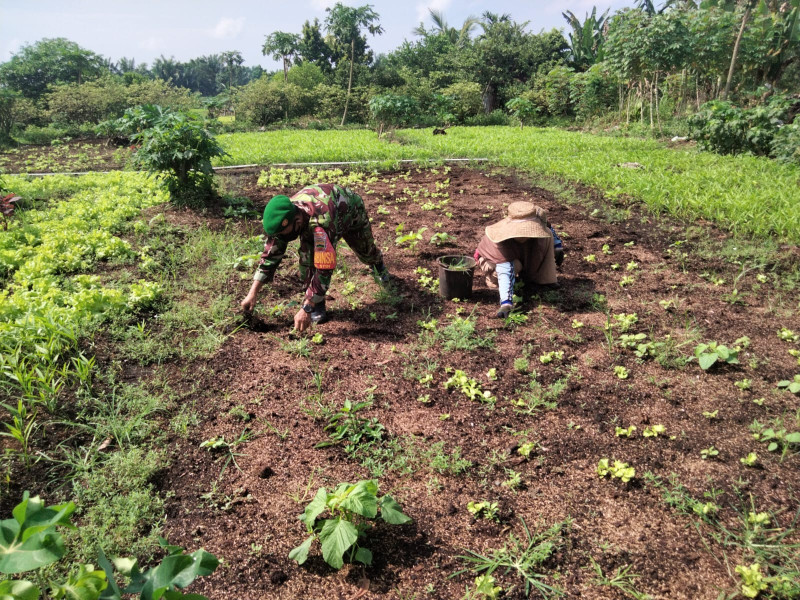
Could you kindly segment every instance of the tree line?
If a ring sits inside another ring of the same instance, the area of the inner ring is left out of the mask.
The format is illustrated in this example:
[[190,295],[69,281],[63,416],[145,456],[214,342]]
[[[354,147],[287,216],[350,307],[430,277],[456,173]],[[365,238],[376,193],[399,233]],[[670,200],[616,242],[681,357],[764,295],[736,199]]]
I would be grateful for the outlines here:
[[[800,86],[800,0],[666,0],[659,7],[651,0],[639,0],[636,6],[609,13],[587,12],[583,18],[565,10],[565,30],[531,32],[531,23],[516,21],[511,15],[486,12],[452,27],[441,12],[430,10],[430,23],[420,23],[411,37],[390,53],[376,56],[369,46],[370,37],[384,33],[380,18],[370,5],[351,8],[340,3],[328,8],[324,20],[306,21],[298,32],[275,31],[265,34],[262,53],[282,63],[276,73],[244,66],[241,52],[231,51],[181,62],[161,56],[149,66],[124,57],[115,63],[66,39],[46,39],[22,48],[0,67],[0,135],[20,119],[59,122],[100,120],[119,116],[127,103],[142,99],[150,102],[165,94],[164,104],[200,106],[200,95],[212,111],[224,107],[236,112],[237,122],[260,126],[295,120],[319,127],[378,121],[391,125],[478,124],[608,118],[659,128],[663,120],[696,112],[707,101],[735,100],[744,105],[759,104],[779,92],[797,92]],[[105,88],[113,88],[116,102],[93,111],[76,101],[78,89],[100,102]]]

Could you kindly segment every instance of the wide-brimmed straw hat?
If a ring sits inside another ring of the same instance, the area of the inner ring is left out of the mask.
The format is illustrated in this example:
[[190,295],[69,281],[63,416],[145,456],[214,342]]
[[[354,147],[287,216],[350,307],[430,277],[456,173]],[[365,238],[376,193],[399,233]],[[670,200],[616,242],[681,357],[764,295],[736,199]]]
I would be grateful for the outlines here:
[[512,238],[543,238],[552,237],[552,232],[546,227],[547,219],[546,211],[532,203],[523,201],[512,202],[508,207],[508,217],[492,225],[486,227],[485,232],[488,238],[496,244]]

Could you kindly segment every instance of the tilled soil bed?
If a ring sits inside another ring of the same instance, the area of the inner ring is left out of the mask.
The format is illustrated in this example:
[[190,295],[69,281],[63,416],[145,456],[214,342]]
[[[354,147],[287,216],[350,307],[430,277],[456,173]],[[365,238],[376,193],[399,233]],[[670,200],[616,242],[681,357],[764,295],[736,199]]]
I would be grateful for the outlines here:
[[[169,496],[166,537],[190,549],[202,546],[224,560],[224,565],[191,588],[212,598],[461,598],[476,579],[460,557],[472,552],[486,555],[525,537],[523,522],[533,534],[563,524],[535,572],[569,598],[625,598],[636,592],[653,598],[712,599],[738,591],[734,566],[753,562],[753,556],[711,535],[722,527],[742,533],[748,512],[771,512],[773,528],[788,528],[798,510],[799,462],[795,447],[772,453],[752,433],[781,419],[788,432],[799,430],[797,397],[775,386],[800,370],[788,351],[800,345],[777,338],[782,327],[798,330],[797,296],[771,267],[748,270],[699,256],[683,225],[632,210],[614,224],[603,218],[610,211],[560,204],[550,193],[509,175],[457,168],[386,173],[353,188],[363,195],[400,300],[387,300],[352,253],[343,247],[327,305],[332,321],[314,328],[322,343],[289,333],[296,306],[281,307],[281,301],[300,300],[295,257],[286,257],[273,285],[265,289],[255,316],[210,358],[191,366],[202,423],[185,439],[174,437],[167,445],[173,464],[158,484]],[[502,218],[506,204],[521,198],[543,206],[564,240],[567,254],[556,291],[536,290],[523,302],[516,324],[494,318],[497,295],[476,275],[471,299],[445,302],[436,294],[436,257],[447,254],[471,255],[486,225]],[[370,567],[348,563],[338,572],[324,562],[317,542],[302,567],[287,557],[307,536],[298,516],[320,488],[375,477],[383,494],[390,493],[414,521],[404,526],[378,522],[363,543],[375,556]],[[370,403],[354,415],[382,424],[380,438],[315,447],[330,439],[326,425],[347,400]],[[714,341],[739,350],[738,364],[718,364],[705,371],[689,358],[698,343]],[[254,175],[240,175],[236,182],[260,209],[272,195],[293,190],[256,187]],[[238,439],[246,430],[252,437],[234,448],[236,464],[200,446],[213,438]],[[502,568],[493,573],[506,598],[525,598],[524,579]],[[630,481],[597,474],[599,460],[623,461],[636,470]],[[445,386],[458,369],[491,397],[470,397],[457,386]],[[498,504],[494,518],[474,517],[466,506],[483,500]],[[397,226],[406,234],[426,228],[415,248],[396,246]],[[251,281],[232,271],[229,291],[243,298]],[[605,585],[618,569],[640,576],[626,580],[629,587]],[[436,247],[428,242],[437,231],[456,237],[453,246]],[[716,504],[703,521],[691,510],[709,502]],[[188,387],[180,365],[174,365],[174,385]],[[670,507],[656,481],[675,492]],[[751,468],[739,461],[753,451],[758,455]],[[625,348],[623,335],[646,334]],[[639,358],[636,344],[654,342]],[[723,235],[707,227],[707,235],[722,242]],[[713,446],[719,454],[701,458]]]

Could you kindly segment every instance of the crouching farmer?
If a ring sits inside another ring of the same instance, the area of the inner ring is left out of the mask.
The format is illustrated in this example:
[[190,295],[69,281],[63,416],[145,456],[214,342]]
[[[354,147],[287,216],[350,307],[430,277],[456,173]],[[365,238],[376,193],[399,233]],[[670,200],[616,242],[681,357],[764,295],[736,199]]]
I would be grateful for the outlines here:
[[541,208],[529,202],[519,201],[508,205],[508,217],[485,228],[485,233],[476,250],[474,256],[485,277],[486,286],[499,290],[500,307],[496,314],[497,318],[506,318],[513,308],[513,296],[515,277],[521,278],[526,283],[557,289],[557,257],[563,259],[563,249],[555,231],[548,226],[546,212]]
[[361,262],[371,266],[375,277],[383,286],[389,282],[389,276],[380,251],[375,244],[368,216],[362,198],[350,190],[333,184],[317,184],[304,188],[291,197],[280,195],[273,197],[266,206],[263,215],[263,225],[267,238],[251,288],[240,306],[248,313],[255,307],[257,296],[264,283],[271,282],[278,267],[285,255],[288,242],[300,237],[299,274],[306,289],[302,307],[294,317],[295,328],[302,333],[312,323],[324,323],[327,319],[325,299],[336,264],[336,244],[343,238]]

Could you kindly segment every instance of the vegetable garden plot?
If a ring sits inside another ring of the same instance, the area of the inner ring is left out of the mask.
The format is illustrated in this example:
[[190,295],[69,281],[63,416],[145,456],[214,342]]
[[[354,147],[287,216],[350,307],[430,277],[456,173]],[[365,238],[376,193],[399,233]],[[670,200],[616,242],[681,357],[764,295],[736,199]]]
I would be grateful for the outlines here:
[[[798,560],[793,518],[798,512],[797,398],[789,388],[798,366],[795,315],[798,296],[778,271],[731,266],[693,253],[697,246],[676,223],[660,226],[640,214],[615,225],[558,203],[553,196],[513,178],[445,167],[427,171],[306,176],[344,181],[363,196],[399,294],[384,295],[352,253],[342,246],[328,304],[332,321],[296,338],[288,332],[301,290],[293,278],[294,258],[287,257],[248,328],[237,331],[215,355],[192,368],[193,399],[203,424],[169,445],[173,463],[160,485],[171,492],[165,529],[171,542],[188,547],[203,546],[230,565],[197,584],[208,597],[279,598],[353,596],[368,587],[367,597],[462,597],[468,587],[475,598],[501,587],[508,598],[539,596],[714,598],[756,584],[786,597],[796,588]],[[542,205],[565,240],[567,258],[560,274],[561,290],[536,294],[506,321],[494,320],[496,294],[477,281],[470,302],[443,301],[437,296],[436,257],[446,254],[471,254],[486,224],[501,219],[506,203],[525,198]],[[308,538],[307,524],[297,518],[323,489],[335,496],[359,480],[374,480],[412,522],[392,525],[377,518],[345,555],[339,572],[326,565],[325,545],[307,544],[302,567],[288,556]],[[250,183],[247,192],[259,208],[274,194],[295,190],[304,177],[291,171],[273,171]],[[243,257],[229,287],[233,297],[244,296],[252,272],[253,258]],[[172,365],[175,380],[186,365]]]
[[[392,173],[278,170],[256,176],[230,175],[225,188],[248,196],[259,210],[274,193],[294,191],[311,180],[338,181],[362,194],[399,293],[384,295],[344,245],[328,305],[333,320],[298,338],[288,332],[301,292],[290,253],[254,317],[240,329],[229,322],[248,285],[260,247],[259,222],[152,206],[137,218],[120,202],[118,232],[131,248],[108,264],[124,290],[144,274],[170,294],[170,281],[181,281],[180,297],[135,314],[133,323],[93,340],[97,378],[112,370],[120,381],[144,384],[106,397],[102,421],[120,428],[86,446],[86,457],[124,465],[148,487],[137,496],[117,493],[114,500],[139,504],[158,490],[136,530],[143,539],[159,527],[158,507],[167,509],[162,532],[174,545],[213,552],[224,565],[190,589],[213,598],[441,597],[492,597],[502,589],[505,597],[620,597],[714,598],[746,589],[788,598],[796,588],[797,556],[798,419],[795,375],[800,373],[796,277],[782,254],[762,268],[756,252],[732,267],[703,248],[718,231],[690,235],[679,223],[659,222],[616,206],[580,209],[512,177],[445,167]],[[563,288],[531,297],[505,322],[494,318],[496,295],[477,280],[470,302],[443,301],[437,296],[436,257],[472,253],[485,225],[501,218],[506,203],[527,198],[543,206],[565,241],[568,256],[559,277]],[[29,468],[16,464],[1,501],[11,507],[25,487],[52,480],[52,465],[43,460]],[[142,437],[146,417],[165,420],[155,449],[132,448],[132,437]],[[37,179],[21,195],[31,198],[54,184],[82,188],[84,179]],[[26,456],[53,455],[58,436],[34,437]],[[73,201],[58,204],[60,212],[78,207],[88,219],[94,204]],[[92,490],[96,465],[77,485],[86,499]],[[66,501],[77,487],[38,491]],[[114,413],[123,401],[138,409],[123,419]],[[340,537],[308,532],[307,525],[341,531]],[[91,507],[78,505],[76,523],[86,525]],[[2,450],[20,453],[16,439],[2,437]],[[79,391],[66,386],[53,404],[64,403]],[[79,265],[83,278],[95,268],[92,261]],[[139,176],[120,175],[120,184],[135,184]],[[315,514],[323,497],[334,509]],[[53,427],[42,407],[36,421]],[[147,193],[136,184],[130,198]],[[7,246],[9,261],[20,248]]]

